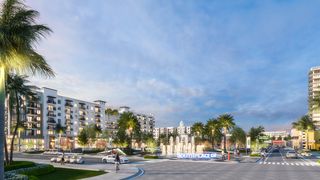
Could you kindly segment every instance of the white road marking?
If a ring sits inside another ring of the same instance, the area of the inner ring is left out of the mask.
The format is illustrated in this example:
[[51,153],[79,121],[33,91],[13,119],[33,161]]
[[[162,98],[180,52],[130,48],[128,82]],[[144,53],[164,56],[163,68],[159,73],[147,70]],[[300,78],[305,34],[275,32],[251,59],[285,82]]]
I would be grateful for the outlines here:
[[272,162],[273,166],[275,163],[276,162]]
[[279,163],[281,162],[277,162],[277,165],[281,164]]
[[291,163],[291,165],[294,165],[294,163]]
[[268,162],[268,164],[271,164],[271,162]]
[[259,162],[259,164],[262,164],[264,162]]
[[281,163],[283,165],[286,163]]
[[294,163],[298,166],[299,166],[299,163]]

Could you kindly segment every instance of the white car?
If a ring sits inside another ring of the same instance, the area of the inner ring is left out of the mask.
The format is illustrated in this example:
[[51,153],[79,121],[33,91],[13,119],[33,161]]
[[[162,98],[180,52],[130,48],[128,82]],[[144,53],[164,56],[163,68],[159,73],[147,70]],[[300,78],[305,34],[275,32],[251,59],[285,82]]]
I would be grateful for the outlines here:
[[300,153],[302,156],[309,157],[313,155],[311,153],[307,151],[304,151]]
[[69,158],[69,162],[75,164],[84,164],[84,162],[85,162],[83,157],[75,155]]
[[286,158],[298,158],[298,156],[296,152],[294,151],[288,151],[286,154]]
[[[105,163],[115,163],[115,157],[117,156],[113,155],[110,155],[102,157],[102,162]],[[128,158],[124,156],[120,156],[120,163],[122,164],[127,163],[129,162]]]

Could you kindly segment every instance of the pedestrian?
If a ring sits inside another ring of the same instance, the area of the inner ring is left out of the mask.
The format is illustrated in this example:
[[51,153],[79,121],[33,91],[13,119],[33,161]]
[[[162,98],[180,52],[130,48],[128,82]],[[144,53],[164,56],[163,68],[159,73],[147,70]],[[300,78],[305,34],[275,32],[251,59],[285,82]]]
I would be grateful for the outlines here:
[[64,160],[65,160],[64,156],[65,156],[64,152],[62,152],[61,163],[61,165],[64,165]]
[[120,165],[120,158],[118,153],[117,152],[115,158],[116,172],[121,169],[119,167]]

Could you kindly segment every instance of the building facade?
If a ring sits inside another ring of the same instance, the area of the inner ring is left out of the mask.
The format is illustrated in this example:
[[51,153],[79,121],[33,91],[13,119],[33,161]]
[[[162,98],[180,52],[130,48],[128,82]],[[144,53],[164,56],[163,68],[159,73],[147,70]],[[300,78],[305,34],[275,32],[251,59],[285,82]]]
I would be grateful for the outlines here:
[[154,128],[153,131],[153,136],[155,139],[159,139],[160,135],[163,134],[168,136],[168,135],[172,134],[177,133],[177,135],[191,135],[191,126],[185,126],[183,122],[184,121],[180,121],[179,126],[177,127],[164,127]]
[[315,109],[313,105],[311,100],[315,97],[320,95],[320,66],[316,67],[314,67],[310,69],[309,74],[309,84],[308,88],[309,106],[309,114],[312,119],[315,123],[317,129],[319,130],[320,128],[320,109],[318,108]]
[[[111,130],[115,134],[118,128],[117,121],[120,115],[112,115],[106,114],[106,102],[101,100],[90,102],[59,95],[57,90],[45,87],[34,91],[37,95],[32,98],[26,97],[23,101],[23,107],[20,115],[24,128],[18,136],[19,140],[26,147],[22,147],[22,149],[55,149],[59,148],[68,149],[72,149],[80,147],[77,142],[77,137],[81,130],[85,128],[86,126],[94,124],[102,130]],[[138,119],[141,127],[142,132],[152,132],[155,122],[154,116],[135,113]],[[7,136],[10,140],[12,136],[10,129],[16,125],[16,113],[10,113],[6,112],[6,120],[5,127]],[[117,112],[124,112],[129,110],[129,107],[120,107]],[[56,131],[57,124],[65,129],[63,133]],[[106,146],[102,142],[101,146]]]

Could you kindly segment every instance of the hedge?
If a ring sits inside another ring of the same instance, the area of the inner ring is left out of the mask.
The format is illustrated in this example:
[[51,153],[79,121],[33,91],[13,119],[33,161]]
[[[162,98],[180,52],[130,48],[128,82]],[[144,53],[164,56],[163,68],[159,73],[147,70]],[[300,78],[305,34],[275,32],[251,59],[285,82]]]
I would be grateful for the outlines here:
[[159,156],[146,155],[145,157],[144,155],[144,159],[159,159]]
[[10,171],[6,172],[5,175],[6,178],[4,179],[17,180],[37,180],[39,179],[35,176],[38,176],[50,173],[54,171],[54,167],[51,165],[41,164],[37,164],[33,167],[23,168]]
[[5,166],[4,170],[7,171],[15,170],[18,169],[32,167],[36,166],[34,162],[26,161],[14,161],[12,164]]
[[260,157],[262,155],[255,153],[257,154],[250,154],[250,157]]

